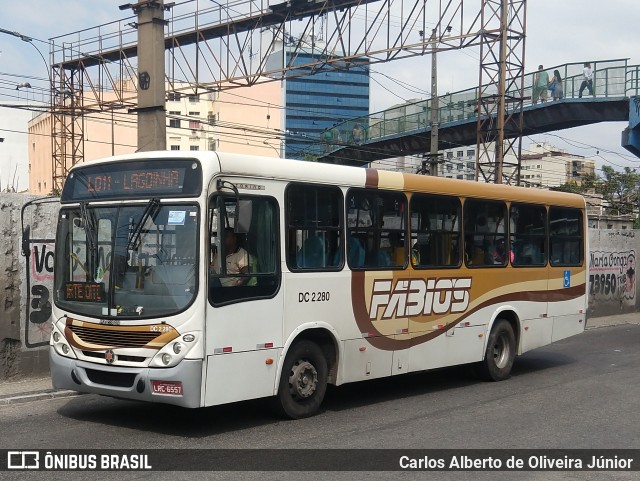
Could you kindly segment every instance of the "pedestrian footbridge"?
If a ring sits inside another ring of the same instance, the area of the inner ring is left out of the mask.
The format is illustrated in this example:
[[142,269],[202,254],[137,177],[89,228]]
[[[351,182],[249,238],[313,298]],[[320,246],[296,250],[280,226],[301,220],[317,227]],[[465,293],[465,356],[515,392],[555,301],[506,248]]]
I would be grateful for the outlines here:
[[[590,62],[593,69],[593,95],[589,96],[586,90],[579,99],[579,90],[583,79],[582,73],[583,63],[570,63],[545,69],[551,78],[555,70],[559,71],[563,81],[564,96],[561,100],[533,103],[532,98],[533,73],[525,75],[525,97],[523,109],[523,135],[531,135],[601,122],[614,121],[630,121],[630,126],[622,133],[622,146],[640,157],[640,65],[630,65],[627,58],[594,62]],[[318,161],[350,165],[361,165],[377,160],[399,156],[419,154],[430,151],[431,98],[400,105],[368,116],[351,119],[337,124],[320,134],[324,152]],[[438,150],[475,144],[477,139],[477,105],[478,87],[439,96],[439,114]],[[515,131],[505,128],[505,138],[517,136]]]

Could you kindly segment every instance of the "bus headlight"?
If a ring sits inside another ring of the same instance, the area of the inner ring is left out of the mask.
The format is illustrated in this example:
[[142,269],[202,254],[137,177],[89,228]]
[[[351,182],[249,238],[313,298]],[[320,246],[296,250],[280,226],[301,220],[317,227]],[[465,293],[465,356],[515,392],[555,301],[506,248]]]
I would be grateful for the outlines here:
[[73,350],[70,346],[62,332],[64,328],[64,320],[59,323],[53,322],[52,325],[52,331],[50,341],[50,346],[60,355],[66,357],[73,358],[77,358]]
[[173,367],[183,360],[192,348],[199,344],[198,339],[199,333],[185,333],[182,337],[172,341],[161,348],[156,354],[151,361],[149,367],[161,367],[159,368]]

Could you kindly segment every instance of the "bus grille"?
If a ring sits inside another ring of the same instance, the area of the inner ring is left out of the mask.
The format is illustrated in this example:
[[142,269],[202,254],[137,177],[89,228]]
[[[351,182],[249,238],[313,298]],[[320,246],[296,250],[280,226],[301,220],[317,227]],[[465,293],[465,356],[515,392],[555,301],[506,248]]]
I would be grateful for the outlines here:
[[[135,356],[119,354],[117,357],[117,361],[123,361],[136,363],[140,363],[144,362],[147,358],[139,356]],[[106,356],[104,352],[91,351],[87,351],[83,350],[82,352],[84,356],[91,357],[105,360]]]
[[114,348],[139,348],[143,347],[157,338],[160,334],[156,332],[130,331],[94,328],[90,327],[74,325],[68,325],[67,327],[84,342]]
[[87,376],[92,383],[111,386],[128,388],[126,387],[132,387],[135,380],[136,374],[134,373],[121,373],[109,372],[91,369],[85,369]]

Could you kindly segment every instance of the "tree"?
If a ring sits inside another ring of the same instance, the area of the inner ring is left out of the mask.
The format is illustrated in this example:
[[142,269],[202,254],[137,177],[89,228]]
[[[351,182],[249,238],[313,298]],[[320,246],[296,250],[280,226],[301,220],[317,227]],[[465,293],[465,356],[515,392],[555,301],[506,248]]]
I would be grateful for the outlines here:
[[637,210],[639,196],[638,191],[640,188],[640,174],[634,169],[625,167],[623,172],[619,172],[609,166],[604,166],[602,170],[604,178],[596,187],[596,191],[603,195],[603,199],[609,203],[608,213],[616,215],[631,214]]
[[595,174],[587,173],[581,177],[581,183],[579,184],[575,182],[568,182],[559,186],[555,187],[551,187],[550,190],[555,191],[567,192],[571,193],[584,194],[591,190],[595,187],[599,180]]

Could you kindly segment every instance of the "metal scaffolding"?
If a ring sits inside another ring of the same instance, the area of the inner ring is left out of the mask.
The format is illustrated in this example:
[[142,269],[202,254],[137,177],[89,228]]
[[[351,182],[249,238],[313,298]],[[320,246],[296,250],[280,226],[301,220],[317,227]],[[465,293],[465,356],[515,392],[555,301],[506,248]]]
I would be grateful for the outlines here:
[[[526,26],[526,0],[483,0],[481,13],[482,33],[478,104],[477,145],[476,180],[520,185],[521,141],[523,122],[524,80],[524,65]],[[512,160],[506,160],[508,154],[512,154]],[[505,130],[509,130],[509,135],[505,137]]]
[[[195,0],[168,6],[164,43],[166,80],[169,90],[194,95],[313,74],[320,71],[365,68],[371,64],[487,44],[490,33],[485,30],[491,23],[483,16],[489,4],[502,3],[482,0],[295,0],[269,5],[268,0],[228,0],[224,2]],[[53,100],[53,171],[54,189],[60,189],[70,167],[83,158],[83,117],[93,113],[121,109],[131,111],[137,108],[138,66],[137,17],[131,17],[51,39],[52,92],[70,92],[70,96],[58,95]],[[417,32],[434,31],[442,33],[435,38],[424,35],[422,39]],[[525,1],[503,0],[511,6]],[[299,54],[310,54],[302,62]],[[149,4],[161,3],[152,0],[140,3]]]

